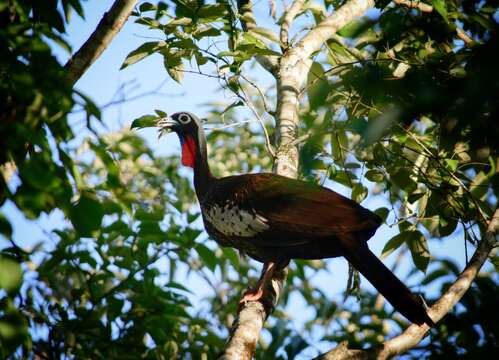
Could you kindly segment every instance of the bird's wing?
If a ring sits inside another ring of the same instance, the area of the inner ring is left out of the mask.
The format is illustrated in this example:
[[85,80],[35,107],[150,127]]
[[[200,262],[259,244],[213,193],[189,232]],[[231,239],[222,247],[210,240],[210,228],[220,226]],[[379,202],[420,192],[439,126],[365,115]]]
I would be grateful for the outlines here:
[[254,211],[268,222],[271,229],[278,232],[302,234],[307,237],[312,236],[336,236],[347,233],[360,234],[365,233],[366,241],[382,222],[378,216],[349,199],[326,188],[317,185],[272,174],[250,174],[237,177],[240,183],[238,187],[244,194],[240,196],[243,206]]

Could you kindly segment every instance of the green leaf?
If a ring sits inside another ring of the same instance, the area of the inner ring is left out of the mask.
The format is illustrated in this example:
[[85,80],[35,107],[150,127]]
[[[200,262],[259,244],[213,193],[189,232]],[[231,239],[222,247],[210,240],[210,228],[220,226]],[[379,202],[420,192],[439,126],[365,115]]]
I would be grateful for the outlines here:
[[161,110],[157,109],[153,110],[155,111],[155,113],[159,116],[157,117],[164,118],[168,117],[167,113]]
[[166,69],[168,73],[172,79],[179,83],[183,80],[184,74],[184,67],[183,63],[180,63],[179,65],[167,67]]
[[237,252],[233,249],[228,247],[227,247],[222,248],[222,249],[225,259],[226,257],[235,269],[239,269],[240,263],[240,258]]
[[156,124],[159,118],[155,115],[145,115],[133,120],[130,129],[138,128],[141,129],[141,128],[156,127]]
[[108,304],[107,313],[108,321],[113,321],[122,314],[123,304],[124,306],[124,300],[120,299],[117,299],[113,297],[111,297],[107,299]]
[[218,4],[213,4],[205,5],[199,8],[197,11],[196,15],[200,18],[204,20],[214,20],[222,18],[224,18],[227,12],[227,5],[222,3]]
[[154,10],[156,10],[156,6],[148,2],[143,2],[145,3],[140,4],[139,9],[140,12],[144,12]]
[[15,292],[21,285],[22,276],[22,272],[20,264],[16,261],[6,256],[0,255],[0,288],[3,289],[9,293]]
[[379,170],[375,169],[370,169],[372,170],[368,170],[365,174],[365,177],[370,181],[378,183],[380,183],[384,180],[385,176],[383,172]]
[[198,253],[199,256],[206,266],[213,272],[214,272],[217,264],[218,263],[215,255],[214,252],[203,244],[197,244],[195,248]]
[[361,18],[357,19],[350,22],[338,31],[338,35],[344,37],[353,38],[357,37],[365,32],[372,27],[376,22],[366,16]]
[[166,45],[166,42],[162,41],[155,41],[153,42],[147,42],[143,44],[136,49],[129,53],[123,63],[120,69],[121,70],[125,68],[130,65],[134,64],[155,52]]
[[381,254],[381,258],[385,258],[395,251],[397,249],[404,243],[406,238],[406,234],[402,233],[399,233],[390,239],[385,245],[383,249]]
[[280,40],[276,33],[270,30],[270,29],[260,27],[256,27],[250,30],[250,32],[252,32],[264,37],[269,40],[278,44],[280,44]]
[[385,207],[382,207],[377,209],[373,212],[376,214],[385,222],[389,214],[389,209]]
[[453,159],[444,159],[445,163],[447,166],[451,171],[455,171],[456,170],[459,163],[459,160]]
[[344,130],[339,129],[332,133],[331,136],[332,156],[335,161],[341,164],[345,161],[348,149],[348,139],[346,134]]
[[358,203],[360,203],[367,197],[368,191],[366,187],[359,183],[356,183],[353,187],[351,196],[354,201]]
[[406,241],[411,252],[412,257],[415,265],[420,271],[425,272],[429,263],[430,255],[428,248],[427,241],[424,235],[418,230],[412,231],[406,231]]
[[325,104],[327,98],[330,90],[330,86],[325,75],[325,72],[321,64],[314,62],[310,68],[308,75],[307,82],[307,92],[310,109],[314,110],[321,106]]
[[83,192],[77,204],[72,207],[70,211],[70,218],[76,230],[83,236],[92,236],[92,232],[99,229],[101,227],[102,219],[104,215],[103,207],[94,194],[86,192]]
[[163,209],[160,209],[148,211],[142,208],[138,208],[136,212],[134,214],[135,219],[141,221],[157,221],[155,222],[161,221],[164,217],[164,213]]
[[173,281],[169,281],[165,286],[166,287],[181,290],[187,292],[191,294],[193,294],[193,292],[189,289],[183,285],[179,283]]
[[398,168],[390,177],[391,182],[401,189],[409,193],[413,192],[417,187],[417,185],[413,179],[411,177],[411,172],[408,170],[404,168]]
[[2,214],[0,212],[0,234],[1,234],[6,237],[4,238],[10,239],[12,235],[12,227],[10,223],[6,217]]
[[447,16],[446,1],[444,0],[431,0],[431,3],[435,10],[446,20],[447,20]]

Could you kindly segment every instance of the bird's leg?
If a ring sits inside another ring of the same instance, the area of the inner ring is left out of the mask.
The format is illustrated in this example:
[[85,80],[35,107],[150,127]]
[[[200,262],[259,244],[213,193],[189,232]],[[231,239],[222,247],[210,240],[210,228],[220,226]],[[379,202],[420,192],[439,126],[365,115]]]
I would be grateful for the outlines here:
[[240,304],[245,303],[248,301],[256,301],[260,300],[263,295],[264,289],[267,282],[271,279],[274,272],[275,267],[276,263],[274,262],[266,262],[263,267],[261,276],[259,280],[255,289],[246,291],[240,301]]

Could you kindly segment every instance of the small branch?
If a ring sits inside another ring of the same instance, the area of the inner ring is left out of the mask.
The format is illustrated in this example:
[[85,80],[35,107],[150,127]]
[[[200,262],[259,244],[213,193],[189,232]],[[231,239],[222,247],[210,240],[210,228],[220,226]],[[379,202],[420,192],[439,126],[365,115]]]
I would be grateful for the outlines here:
[[460,29],[461,28],[456,28],[456,32],[458,37],[466,44],[466,46],[472,45],[474,42],[474,40],[465,33],[464,30]]
[[357,17],[361,16],[369,9],[375,6],[375,0],[349,0],[335,12],[327,17],[321,22],[314,27],[301,39],[297,45],[297,49],[295,49],[301,53],[301,58],[304,59],[308,58],[315,52],[320,49],[322,45],[334,35],[339,30]]
[[[255,18],[253,13],[253,9],[251,0],[238,0],[237,2],[238,10],[240,14],[240,20],[244,31],[250,31],[257,27]],[[260,55],[255,57],[258,63],[265,69],[272,74],[274,74],[276,70],[278,65],[277,60],[275,57]]]
[[[459,301],[468,290],[491,252],[497,245],[496,235],[499,233],[499,208],[497,208],[494,213],[488,224],[487,229],[474,254],[467,266],[444,294],[428,310],[429,316],[436,322],[443,318]],[[420,326],[412,324],[401,334],[385,342],[381,348],[368,350],[352,350],[335,353],[337,348],[346,348],[346,344],[342,343],[336,348],[316,358],[317,360],[334,359],[328,355],[334,352],[337,356],[333,358],[338,360],[349,359],[361,359],[374,358],[380,360],[384,360],[407,351],[419,343],[425,336],[430,328],[425,324]]]
[[[443,318],[457,303],[463,296],[469,288],[478,274],[479,271],[487,259],[489,254],[497,244],[495,237],[499,232],[499,208],[495,210],[493,217],[489,221],[486,233],[480,242],[475,252],[468,265],[451,286],[428,311],[429,316],[436,322]],[[386,342],[378,355],[378,359],[385,359],[397,354],[404,352],[413,347],[423,338],[429,329],[427,325],[420,326],[412,325],[400,335]]]
[[78,51],[71,57],[64,67],[67,72],[66,77],[67,83],[73,86],[102,53],[121,29],[131,13],[138,0],[116,0],[109,11],[105,13],[97,27],[91,35]]
[[393,0],[394,3],[398,5],[404,6],[413,9],[417,9],[423,12],[431,13],[433,11],[433,7],[430,5],[422,2],[418,0]]
[[289,8],[285,11],[280,31],[280,37],[281,45],[285,50],[289,45],[289,29],[293,21],[298,15],[302,10],[304,2],[303,0],[295,0]]

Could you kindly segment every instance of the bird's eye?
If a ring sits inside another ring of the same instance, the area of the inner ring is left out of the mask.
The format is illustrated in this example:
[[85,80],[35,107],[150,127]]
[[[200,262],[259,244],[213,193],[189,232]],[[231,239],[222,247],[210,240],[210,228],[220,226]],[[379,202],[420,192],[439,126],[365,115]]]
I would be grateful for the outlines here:
[[180,123],[185,125],[185,124],[189,123],[191,119],[189,115],[185,114],[180,114],[178,117],[178,121],[179,119]]

